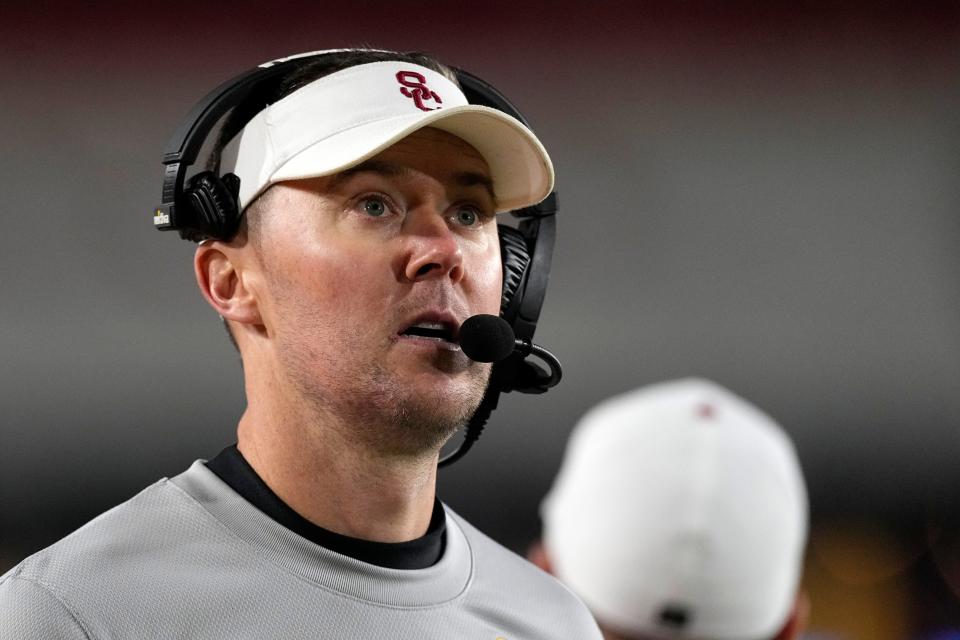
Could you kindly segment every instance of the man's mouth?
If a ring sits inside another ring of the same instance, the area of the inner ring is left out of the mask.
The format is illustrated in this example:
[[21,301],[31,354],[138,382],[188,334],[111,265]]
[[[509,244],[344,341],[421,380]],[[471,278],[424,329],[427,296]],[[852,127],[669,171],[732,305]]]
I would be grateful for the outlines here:
[[411,336],[434,339],[452,343],[456,343],[453,327],[446,323],[438,322],[419,322],[412,325],[402,332],[401,335]]

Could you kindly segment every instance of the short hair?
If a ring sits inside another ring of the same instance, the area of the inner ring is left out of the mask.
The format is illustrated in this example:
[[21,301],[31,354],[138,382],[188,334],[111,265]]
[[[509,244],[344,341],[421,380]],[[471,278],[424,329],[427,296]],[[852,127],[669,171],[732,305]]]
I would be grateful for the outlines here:
[[[354,66],[383,61],[398,61],[419,65],[440,73],[459,87],[456,73],[431,55],[421,52],[403,52],[369,49],[348,49],[330,53],[304,63],[301,67],[269,84],[251,98],[233,108],[224,118],[206,164],[208,170],[219,172],[221,154],[224,148],[257,113],[307,84],[338,71]],[[269,188],[248,204],[242,213],[237,234],[248,234],[252,230],[255,243],[265,197],[269,192]],[[231,343],[239,353],[239,346],[226,318],[221,318]]]

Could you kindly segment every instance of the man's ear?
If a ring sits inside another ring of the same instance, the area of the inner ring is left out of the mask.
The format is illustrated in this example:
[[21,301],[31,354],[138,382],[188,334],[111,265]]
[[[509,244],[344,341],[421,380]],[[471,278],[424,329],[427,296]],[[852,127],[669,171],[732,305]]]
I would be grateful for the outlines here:
[[248,257],[244,252],[250,249],[231,246],[223,241],[205,241],[198,246],[194,258],[194,271],[197,282],[203,296],[219,315],[226,319],[243,324],[263,325],[258,301],[250,285],[250,275],[245,268]]
[[810,611],[810,603],[809,598],[803,589],[799,590],[792,610],[790,616],[779,633],[775,636],[774,640],[794,640],[800,637],[801,633],[806,629],[808,623]]
[[551,561],[548,554],[543,544],[541,539],[536,539],[528,548],[527,555],[527,559],[542,570],[552,575],[554,574]]

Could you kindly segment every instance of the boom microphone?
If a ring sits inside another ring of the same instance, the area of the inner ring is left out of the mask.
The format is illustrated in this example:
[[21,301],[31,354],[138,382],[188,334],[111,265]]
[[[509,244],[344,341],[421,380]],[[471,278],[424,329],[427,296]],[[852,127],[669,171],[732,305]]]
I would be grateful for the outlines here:
[[524,372],[513,388],[523,390],[528,393],[541,393],[558,384],[562,376],[562,368],[557,358],[547,350],[527,340],[516,339],[510,324],[498,316],[486,314],[478,314],[466,319],[461,326],[459,334],[461,350],[471,359],[478,362],[499,362],[518,352],[522,359],[532,354],[546,363],[550,369],[549,374],[531,363],[525,363]]
[[[460,348],[466,356],[477,362],[502,362],[514,355],[520,356],[501,365],[507,367],[506,373],[494,367],[490,385],[475,413],[467,424],[463,443],[456,450],[439,460],[438,466],[446,466],[461,458],[479,437],[491,413],[496,408],[500,392],[543,393],[558,383],[562,376],[562,368],[557,358],[551,353],[528,340],[517,339],[510,324],[498,316],[486,314],[479,314],[467,318],[462,324],[459,331]],[[549,366],[549,373],[525,358],[532,354]]]
[[479,362],[499,362],[512,354],[516,344],[515,335],[509,323],[497,316],[488,314],[479,314],[467,318],[460,327],[459,335],[461,350],[472,360]]

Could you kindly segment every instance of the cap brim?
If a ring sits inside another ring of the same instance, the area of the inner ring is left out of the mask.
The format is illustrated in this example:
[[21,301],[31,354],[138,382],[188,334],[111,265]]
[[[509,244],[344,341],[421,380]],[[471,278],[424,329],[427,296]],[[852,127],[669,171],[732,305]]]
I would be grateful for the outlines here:
[[449,132],[473,146],[487,162],[491,173],[498,212],[514,210],[541,202],[553,190],[554,176],[552,164],[546,151],[534,135],[515,118],[494,109],[477,105],[465,105],[367,122],[337,133],[317,142],[301,151],[282,164],[269,178],[269,183],[331,175],[352,167],[374,156],[417,130],[429,126]]

